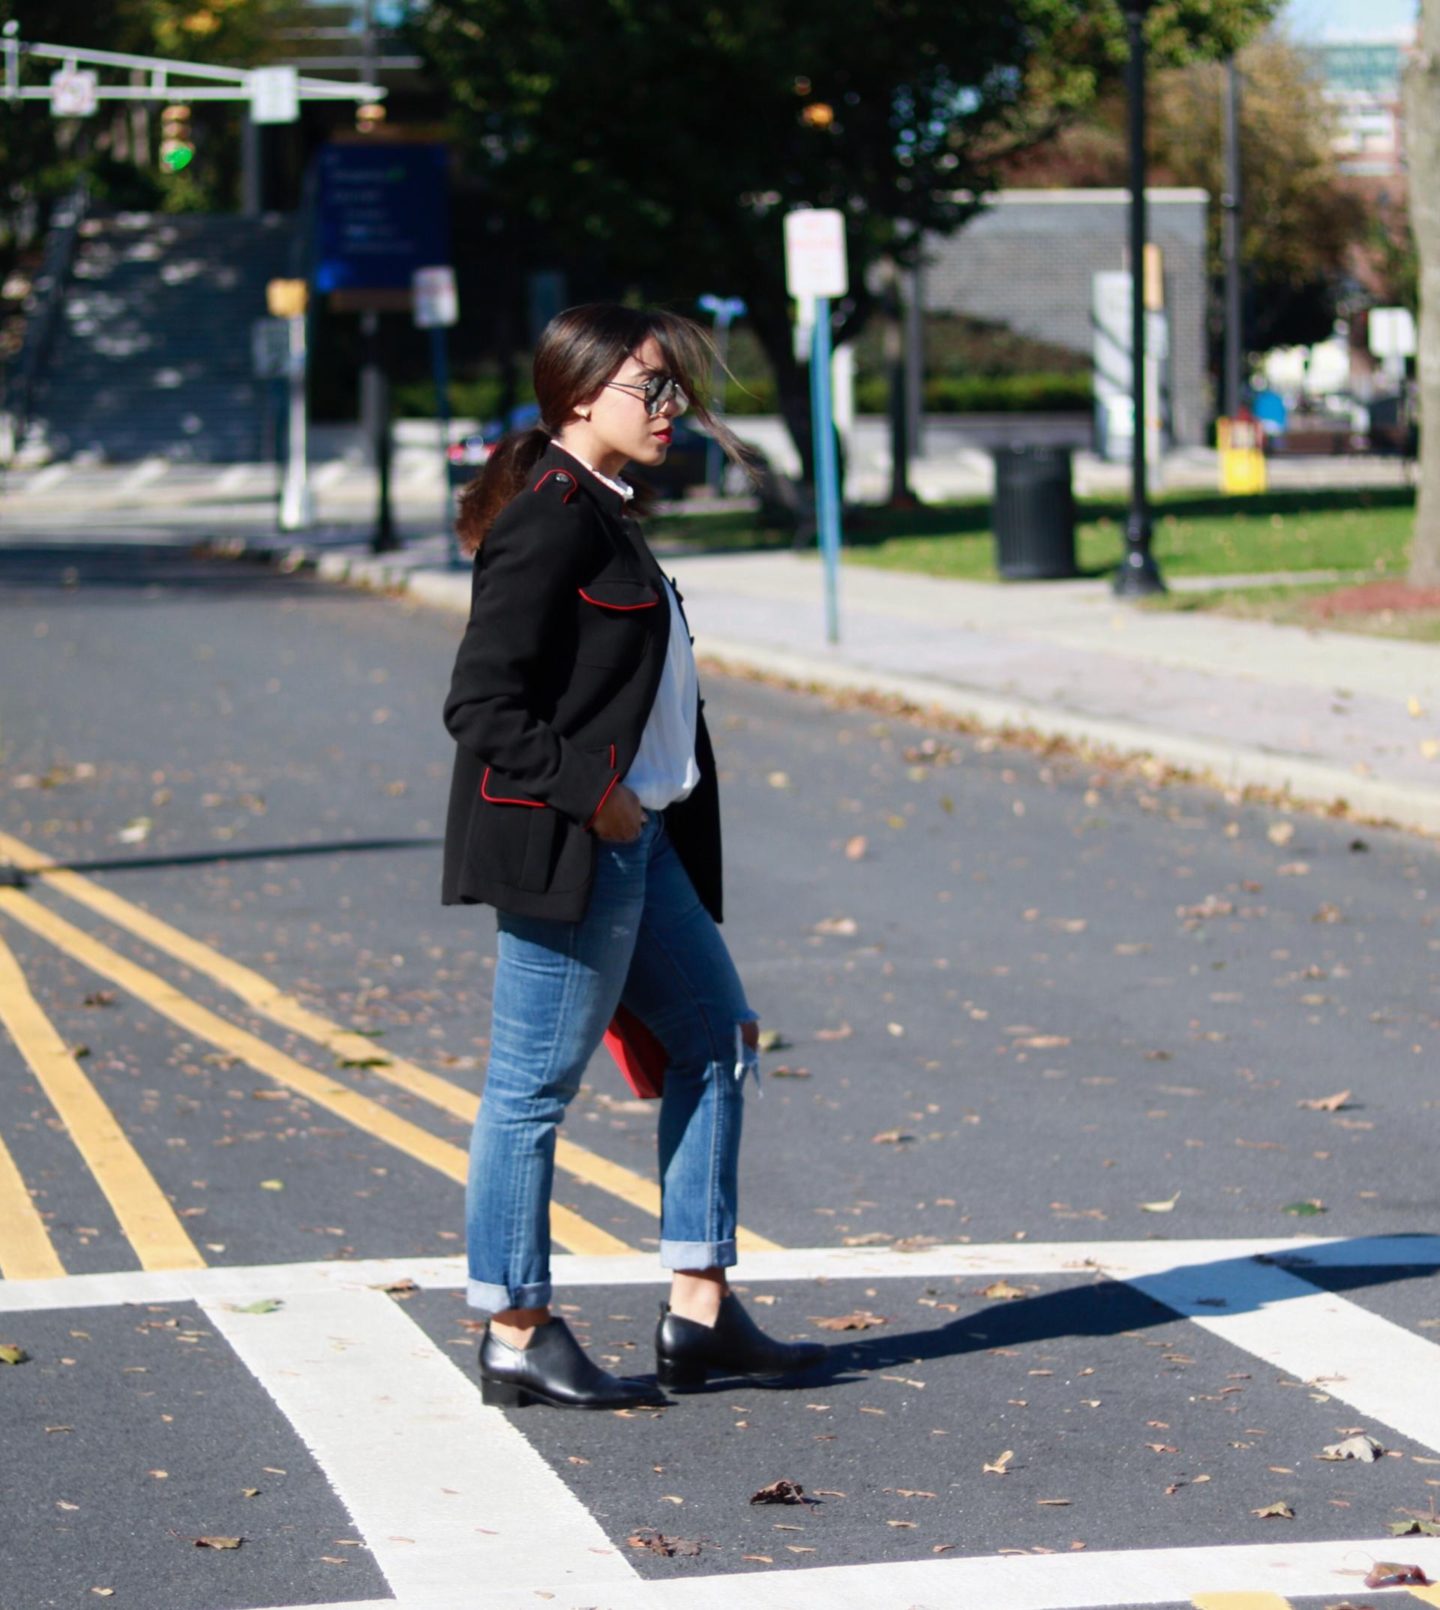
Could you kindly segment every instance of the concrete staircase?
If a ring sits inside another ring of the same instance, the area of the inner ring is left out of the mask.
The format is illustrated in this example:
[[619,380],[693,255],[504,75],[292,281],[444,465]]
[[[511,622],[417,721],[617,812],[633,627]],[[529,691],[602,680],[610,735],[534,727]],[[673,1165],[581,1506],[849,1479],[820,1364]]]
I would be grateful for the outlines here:
[[251,322],[265,315],[265,282],[290,273],[295,219],[279,216],[118,214],[85,221],[51,354],[38,385],[25,457],[119,462],[146,458],[221,463],[252,461],[261,458],[261,384],[252,377]]

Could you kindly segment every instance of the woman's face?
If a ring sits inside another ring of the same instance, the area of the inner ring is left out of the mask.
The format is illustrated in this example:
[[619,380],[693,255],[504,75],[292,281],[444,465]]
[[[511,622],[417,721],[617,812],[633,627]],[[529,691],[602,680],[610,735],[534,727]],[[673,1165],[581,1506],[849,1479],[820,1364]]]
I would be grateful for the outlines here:
[[668,399],[654,418],[649,414],[643,393],[648,382],[668,376],[664,355],[653,336],[630,355],[596,396],[584,405],[577,420],[562,433],[588,461],[604,474],[615,475],[629,462],[648,467],[662,463],[673,438],[673,419],[684,407],[678,398]]

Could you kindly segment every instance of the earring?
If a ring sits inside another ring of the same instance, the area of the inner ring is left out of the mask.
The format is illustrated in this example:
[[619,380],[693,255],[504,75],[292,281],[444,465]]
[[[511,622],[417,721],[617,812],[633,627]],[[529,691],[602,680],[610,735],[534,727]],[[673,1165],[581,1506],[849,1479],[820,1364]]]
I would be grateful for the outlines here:
[[577,411],[579,418],[586,421],[590,420],[590,412],[586,409]]

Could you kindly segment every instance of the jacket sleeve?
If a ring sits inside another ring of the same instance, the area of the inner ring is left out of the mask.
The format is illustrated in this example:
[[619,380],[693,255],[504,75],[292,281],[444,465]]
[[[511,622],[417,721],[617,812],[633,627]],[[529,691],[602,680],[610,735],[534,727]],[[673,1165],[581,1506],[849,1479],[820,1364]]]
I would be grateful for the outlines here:
[[591,533],[585,512],[522,492],[487,535],[476,564],[470,617],[458,652],[444,714],[445,725],[456,743],[499,771],[532,798],[587,826],[613,786],[617,775],[605,757],[578,749],[535,712],[543,688],[554,681],[553,660],[573,629],[573,601],[584,574]]

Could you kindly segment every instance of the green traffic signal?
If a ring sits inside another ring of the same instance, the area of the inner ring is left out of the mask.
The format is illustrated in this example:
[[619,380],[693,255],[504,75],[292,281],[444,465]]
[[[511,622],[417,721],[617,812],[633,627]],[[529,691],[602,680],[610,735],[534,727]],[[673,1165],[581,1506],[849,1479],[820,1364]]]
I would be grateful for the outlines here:
[[190,164],[195,154],[193,146],[186,144],[177,144],[170,149],[161,152],[161,163],[171,172],[180,172]]

